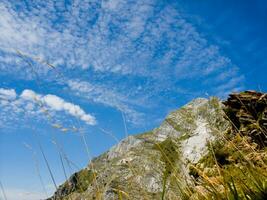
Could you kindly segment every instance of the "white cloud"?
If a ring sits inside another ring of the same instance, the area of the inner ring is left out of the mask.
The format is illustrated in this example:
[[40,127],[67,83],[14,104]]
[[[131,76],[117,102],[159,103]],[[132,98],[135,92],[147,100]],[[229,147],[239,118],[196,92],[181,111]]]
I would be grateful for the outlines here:
[[50,107],[48,108],[54,111],[64,111],[69,114],[75,117],[80,119],[90,125],[94,125],[96,124],[96,120],[92,115],[88,114],[82,109],[81,110],[80,106],[67,102],[63,99],[55,95],[52,95],[50,94],[42,96],[43,95],[38,94],[31,90],[24,90],[20,96],[22,99],[29,100],[36,103],[41,103],[44,105]]
[[130,100],[128,96],[125,96],[120,93],[116,92],[114,89],[108,88],[90,83],[88,82],[76,80],[70,80],[69,79],[68,84],[69,89],[73,91],[74,93],[75,94],[79,96],[90,100],[90,101],[106,105],[117,109],[127,115],[127,120],[135,124],[139,124],[143,114],[135,110],[132,106],[144,103],[139,100],[141,99]]
[[8,89],[0,88],[0,99],[8,100],[12,100],[16,99],[17,94],[16,93],[14,89]]
[[[51,113],[56,112],[63,111],[68,114],[85,122],[86,124],[90,125],[94,125],[97,123],[95,117],[90,114],[86,113],[81,107],[72,103],[68,102],[61,98],[55,95],[48,94],[46,95],[42,95],[28,89],[26,89],[17,97],[16,93],[14,89],[6,89],[0,88],[0,97],[3,99],[0,99],[0,109],[1,113],[0,120],[6,122],[16,120],[14,119],[23,120],[19,116],[20,114],[27,113],[31,115],[36,116],[40,115],[44,110],[48,109]],[[58,116],[53,116],[56,117]]]
[[[97,71],[124,74],[131,74],[148,77],[162,78],[162,73],[169,77],[169,82],[181,78],[188,77],[205,76],[215,72],[220,73],[233,67],[232,60],[221,54],[219,47],[208,42],[197,30],[192,23],[188,22],[179,11],[170,6],[165,6],[159,9],[156,1],[144,0],[133,2],[115,0],[85,2],[79,0],[67,6],[58,1],[43,4],[44,8],[37,3],[31,3],[30,7],[31,11],[22,6],[20,14],[15,11],[11,3],[5,2],[0,4],[2,16],[0,20],[0,49],[5,52],[14,52],[14,48],[34,57],[39,57],[52,63],[66,66],[70,68],[76,68],[85,69],[92,68]],[[39,67],[37,72],[46,74],[50,69],[46,67]],[[60,24],[56,24],[58,17],[65,20]],[[159,49],[163,49],[160,56],[156,56]],[[17,67],[25,71],[25,66]],[[60,12],[60,17],[54,14]],[[2,68],[9,70],[3,64]]]
[[27,46],[31,48],[35,45],[39,43],[39,36],[38,32],[41,32],[40,29],[36,28],[37,24],[33,23],[35,22],[27,18],[21,17],[22,18],[17,17],[17,13],[12,10],[7,8],[6,5],[1,3],[0,6],[1,16],[0,23],[1,35],[0,39],[1,43],[1,48],[3,48],[6,50],[13,50],[9,48],[18,48],[22,46]]
[[[144,107],[153,104],[158,104],[161,100],[169,103],[168,97],[163,97],[167,92],[179,95],[177,91],[185,91],[189,94],[199,94],[205,90],[212,95],[224,93],[238,87],[242,88],[243,79],[237,78],[243,76],[231,59],[222,53],[219,46],[210,41],[177,9],[169,5],[158,4],[156,0],[125,1],[121,0],[111,0],[101,1],[93,0],[89,2],[80,0],[74,1],[69,4],[56,0],[42,3],[34,2],[26,6],[20,2],[15,5],[11,1],[3,0],[0,4],[1,17],[0,22],[0,73],[36,80],[35,71],[38,76],[38,81],[51,81],[62,86],[62,82],[68,84],[70,89],[79,93],[80,97],[120,109],[132,118],[138,120],[140,116],[136,106]],[[57,66],[56,71],[46,66],[35,63],[34,68],[30,67],[13,51],[18,49],[27,56],[46,61]],[[101,80],[102,77],[108,77],[109,81],[104,81],[100,84],[91,84],[88,77]],[[233,79],[237,80],[227,87],[221,87],[222,91],[216,91],[219,87],[228,84]],[[136,79],[141,82],[141,89],[136,89],[140,86],[133,85]],[[186,83],[193,81],[192,86],[180,84],[184,79]],[[69,78],[83,81],[68,82]],[[118,83],[118,79],[122,77],[126,81]],[[58,101],[59,105],[53,105],[55,109],[63,103]],[[69,113],[74,111],[65,109],[64,111]],[[61,79],[57,78],[60,72]],[[15,7],[20,7],[19,12]],[[193,87],[197,82],[198,87]]]
[[[42,98],[45,103],[51,108],[54,110],[60,111],[64,109],[65,110],[69,110],[75,106],[69,103],[65,103],[64,100],[54,95],[47,95]],[[69,106],[66,104],[70,104]],[[74,113],[72,112],[72,114],[76,114]]]
[[23,91],[20,96],[22,99],[35,101],[39,101],[41,100],[41,96],[37,94],[33,91],[28,89],[27,89],[23,90]]

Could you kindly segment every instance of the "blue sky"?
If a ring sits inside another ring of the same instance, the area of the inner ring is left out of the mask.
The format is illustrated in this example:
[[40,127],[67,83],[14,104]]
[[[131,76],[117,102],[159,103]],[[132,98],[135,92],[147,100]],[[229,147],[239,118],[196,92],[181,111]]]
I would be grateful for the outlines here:
[[[147,131],[159,125],[168,112],[178,108],[196,97],[218,96],[224,99],[229,92],[250,89],[267,91],[267,59],[267,3],[263,0],[244,0],[240,1],[208,0],[201,1],[195,0],[179,1],[141,0],[137,1],[125,0],[83,0],[14,1],[0,0],[0,175],[0,179],[9,199],[39,199],[46,196],[35,169],[39,170],[47,191],[51,193],[54,189],[37,142],[42,146],[51,166],[57,185],[64,181],[59,152],[64,153],[74,164],[67,171],[68,175],[85,166],[89,159],[107,150],[119,140],[130,134]],[[84,138],[87,144],[89,155],[84,144]],[[67,166],[67,162],[64,158],[63,163]]]

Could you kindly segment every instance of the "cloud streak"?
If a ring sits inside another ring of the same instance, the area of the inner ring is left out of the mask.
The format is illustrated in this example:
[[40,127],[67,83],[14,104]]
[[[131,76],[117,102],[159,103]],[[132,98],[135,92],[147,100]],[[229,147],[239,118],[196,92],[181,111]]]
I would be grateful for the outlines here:
[[[1,33],[0,40],[1,46],[1,50],[7,53],[12,53],[16,49],[20,50],[28,55],[36,56],[55,64],[84,69],[91,68],[97,71],[124,74],[138,74],[136,75],[161,78],[162,71],[173,78],[195,77],[201,75],[205,76],[211,73],[220,73],[221,70],[228,71],[233,65],[230,59],[222,55],[219,50],[218,46],[211,44],[197,32],[196,28],[191,24],[187,22],[180,12],[170,6],[164,6],[157,13],[158,7],[156,1],[143,0],[134,3],[122,1],[103,1],[100,3],[96,1],[91,1],[87,3],[78,0],[76,4],[65,5],[52,0],[53,3],[40,5],[36,2],[27,9],[21,5],[22,10],[19,14],[14,11],[13,4],[7,3],[0,4],[2,16],[0,21]],[[60,24],[56,23],[60,16],[64,19]],[[39,70],[44,73],[48,70],[44,68]],[[60,11],[59,16],[53,15]]]
[[[39,116],[43,111],[58,112],[65,112],[66,114],[79,119],[89,125],[96,125],[97,122],[94,116],[85,112],[81,107],[72,103],[68,102],[61,98],[55,95],[50,94],[44,95],[39,94],[31,90],[27,89],[23,90],[21,94],[17,95],[14,89],[8,89],[0,88],[0,105],[1,105],[0,109],[3,114],[1,116],[2,120],[7,120],[8,116],[15,115],[15,117],[22,113],[28,113],[32,115]],[[8,115],[8,111],[10,114]]]
[[138,104],[140,104],[143,102],[138,102],[138,99],[132,100],[130,100],[128,96],[124,96],[124,95],[118,92],[114,91],[114,89],[93,84],[89,82],[82,81],[76,80],[69,80],[68,83],[68,89],[69,89],[74,92],[74,94],[80,97],[84,98],[93,102],[115,108],[120,111],[127,115],[127,121],[129,121],[135,124],[139,124],[143,117],[141,113],[135,110],[136,109],[132,108]]
[[14,89],[8,89],[0,88],[0,99],[7,100],[12,100],[16,99],[17,94],[16,93]]
[[96,119],[92,115],[85,113],[85,111],[84,110],[80,108],[80,106],[67,102],[63,99],[55,95],[48,94],[43,96],[34,92],[34,91],[26,89],[27,90],[24,90],[20,96],[22,99],[30,101],[36,103],[40,103],[45,106],[49,107],[52,111],[65,111],[66,113],[83,121],[90,125],[95,125],[96,123]]
[[[36,80],[35,71],[41,81],[52,82],[60,87],[64,85],[81,98],[123,110],[133,122],[140,118],[143,114],[142,109],[146,109],[147,105],[154,106],[163,103],[170,104],[169,99],[175,101],[186,93],[200,95],[207,92],[212,95],[220,95],[236,89],[241,89],[245,78],[231,59],[222,53],[219,46],[208,40],[180,11],[170,4],[164,4],[154,0],[126,1],[118,0],[96,1],[83,1],[79,0],[68,3],[60,1],[39,2],[35,1],[28,5],[21,2],[12,2],[4,0],[0,4],[0,10],[2,14],[0,21],[0,74],[11,76],[16,73],[20,79]],[[64,80],[58,79],[53,69],[39,63],[32,57],[53,64],[62,75]],[[34,67],[29,67],[27,63],[16,54],[16,50],[23,52],[32,63]],[[73,112],[65,109],[64,112]]]

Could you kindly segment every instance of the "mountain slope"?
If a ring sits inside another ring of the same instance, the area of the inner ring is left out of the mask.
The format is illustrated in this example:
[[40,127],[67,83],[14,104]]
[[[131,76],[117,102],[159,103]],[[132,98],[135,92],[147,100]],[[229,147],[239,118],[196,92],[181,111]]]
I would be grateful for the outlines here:
[[[72,197],[80,199],[83,197],[87,199],[94,199],[100,196],[104,199],[118,199],[119,193],[123,198],[136,199],[144,198],[147,199],[160,198],[163,189],[164,169],[167,162],[162,159],[164,153],[161,148],[174,149],[173,153],[177,158],[173,163],[173,169],[187,170],[187,166],[183,165],[184,161],[197,162],[206,150],[206,140],[214,138],[218,129],[224,131],[228,125],[227,121],[222,116],[222,104],[215,97],[210,99],[197,99],[178,110],[169,114],[160,127],[146,133],[134,136],[130,136],[122,141],[107,152],[92,161],[87,168],[76,174],[57,191],[55,196],[62,198],[67,196],[70,192]],[[88,177],[88,183],[84,185],[78,182],[84,182],[83,178],[76,178],[76,176],[85,176],[86,172]]]
[[[198,191],[194,189],[202,185],[196,181],[202,181],[199,168],[200,165],[204,171],[205,166],[212,168],[206,161],[210,159],[210,146],[221,140],[222,133],[231,132],[233,125],[232,121],[227,118],[224,113],[225,106],[216,98],[204,99],[198,99],[194,100],[180,109],[169,114],[163,122],[161,126],[149,132],[134,136],[130,136],[122,141],[100,156],[92,160],[88,167],[75,174],[55,192],[54,199],[106,199],[104,200],[126,199],[189,199],[192,195],[195,199],[199,199]],[[228,113],[230,113],[232,107],[228,105]]]

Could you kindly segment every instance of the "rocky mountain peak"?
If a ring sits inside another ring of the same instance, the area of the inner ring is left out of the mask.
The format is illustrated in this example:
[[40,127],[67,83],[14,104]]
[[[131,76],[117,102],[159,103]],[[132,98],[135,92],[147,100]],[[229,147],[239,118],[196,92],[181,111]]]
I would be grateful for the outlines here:
[[[125,199],[161,199],[164,195],[166,187],[170,188],[168,192],[168,199],[176,199],[181,193],[181,187],[185,187],[191,180],[191,176],[190,165],[196,165],[203,160],[203,157],[209,153],[209,146],[235,125],[242,128],[248,127],[244,124],[253,123],[251,113],[246,108],[256,107],[258,113],[257,117],[261,126],[257,131],[261,130],[266,122],[266,96],[261,95],[250,92],[231,95],[228,100],[223,103],[217,98],[213,97],[209,99],[199,98],[192,101],[181,108],[168,114],[166,118],[159,127],[145,133],[127,137],[102,155],[92,160],[87,168],[76,174],[75,178],[76,182],[82,181],[82,187],[72,183],[73,177],[59,188],[54,197],[61,199],[67,199],[70,197],[73,199],[102,199],[106,200]],[[255,127],[249,129],[249,134],[255,132]],[[80,177],[88,177],[86,182]],[[265,108],[260,102],[265,101]],[[228,119],[231,118],[235,123]],[[178,180],[179,186],[176,185]]]

